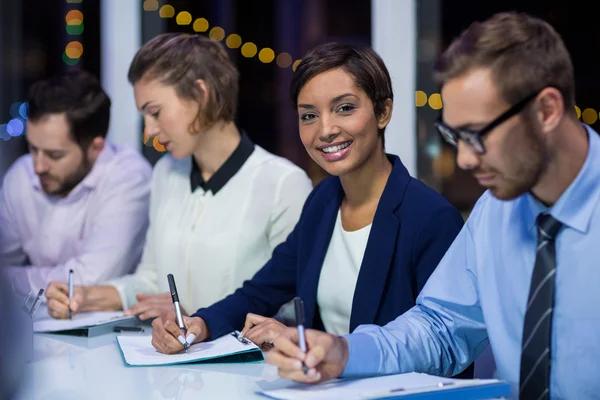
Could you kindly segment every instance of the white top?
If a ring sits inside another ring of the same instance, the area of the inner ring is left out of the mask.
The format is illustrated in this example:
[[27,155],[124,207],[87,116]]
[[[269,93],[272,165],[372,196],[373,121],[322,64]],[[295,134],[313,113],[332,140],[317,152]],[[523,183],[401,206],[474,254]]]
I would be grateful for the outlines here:
[[323,264],[318,285],[317,300],[322,321],[327,332],[336,335],[348,334],[354,293],[362,261],[371,229],[372,223],[358,230],[349,232],[344,230],[341,221],[341,211],[338,211],[334,229]]
[[251,278],[270,258],[274,248],[286,239],[298,220],[305,200],[312,189],[312,184],[304,171],[287,160],[269,153],[256,145],[254,150],[238,171],[214,195],[212,190],[205,191],[199,186],[191,193],[190,176],[192,166],[191,157],[184,160],[177,160],[167,154],[155,165],[151,190],[150,223],[141,263],[134,274],[122,277],[108,282],[119,291],[123,307],[127,308],[136,303],[135,295],[139,293],[158,293],[169,292],[167,274],[172,273],[176,281],[180,302],[188,313],[193,313],[199,308],[208,306],[230,294],[246,280]]

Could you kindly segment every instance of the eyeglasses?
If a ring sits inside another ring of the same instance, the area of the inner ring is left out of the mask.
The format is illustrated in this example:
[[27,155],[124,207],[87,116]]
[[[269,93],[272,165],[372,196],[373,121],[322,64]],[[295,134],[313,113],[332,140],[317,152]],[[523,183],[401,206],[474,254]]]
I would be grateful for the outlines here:
[[514,105],[509,109],[491,122],[482,129],[477,131],[464,128],[452,128],[443,122],[441,116],[437,120],[434,125],[445,141],[457,148],[459,139],[470,145],[480,156],[486,153],[485,147],[481,139],[492,130],[510,118],[522,111],[530,101],[534,99],[540,92],[536,92],[526,97]]

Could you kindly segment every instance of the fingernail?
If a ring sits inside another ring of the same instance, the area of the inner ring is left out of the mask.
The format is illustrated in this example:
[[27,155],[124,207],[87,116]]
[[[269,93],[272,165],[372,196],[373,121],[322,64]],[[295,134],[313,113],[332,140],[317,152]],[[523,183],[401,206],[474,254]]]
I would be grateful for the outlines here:
[[294,364],[294,369],[298,370],[302,369],[302,363],[299,361],[295,361]]
[[187,344],[190,344],[190,346],[195,339],[196,337],[196,335],[192,333],[193,334],[189,334],[186,339]]
[[314,369],[312,368],[308,370],[307,376],[308,376],[312,378],[316,378],[317,374],[317,371]]
[[186,342],[183,336],[181,335],[178,336],[178,341],[183,345],[185,345]]
[[307,357],[306,355],[305,363],[310,367],[314,366],[316,363],[316,361],[312,355],[308,355]]
[[77,302],[72,302],[71,307],[71,308],[73,311],[77,310],[78,306]]

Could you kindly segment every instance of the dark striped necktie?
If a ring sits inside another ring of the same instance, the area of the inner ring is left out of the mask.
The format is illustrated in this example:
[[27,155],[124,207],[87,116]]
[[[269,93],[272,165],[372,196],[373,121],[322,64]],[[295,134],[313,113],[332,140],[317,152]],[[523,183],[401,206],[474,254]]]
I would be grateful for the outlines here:
[[550,399],[551,334],[554,298],[556,266],[555,245],[555,238],[563,224],[548,214],[540,214],[536,220],[538,236],[535,264],[532,276],[525,316],[523,333],[520,375],[520,389],[519,398],[524,399]]

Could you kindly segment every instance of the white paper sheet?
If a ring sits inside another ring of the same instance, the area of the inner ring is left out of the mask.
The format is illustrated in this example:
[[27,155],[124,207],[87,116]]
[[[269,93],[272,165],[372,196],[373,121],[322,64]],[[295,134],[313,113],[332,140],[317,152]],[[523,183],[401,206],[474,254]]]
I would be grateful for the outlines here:
[[350,400],[357,400],[405,396],[429,392],[456,389],[460,387],[487,385],[501,382],[497,380],[463,380],[444,378],[418,373],[402,374],[354,380],[338,380],[317,385],[299,385],[292,387],[260,392],[265,395],[275,399],[288,400],[335,400],[339,399]]
[[131,316],[124,316],[122,311],[117,312],[94,312],[75,314],[72,319],[59,320],[50,317],[34,321],[33,327],[35,332],[43,332],[47,333],[64,331],[102,325],[103,324],[136,318]]
[[151,345],[151,336],[118,336],[117,340],[124,357],[126,363],[130,365],[138,366],[178,364],[217,358],[237,354],[260,350],[254,343],[242,344],[235,338],[228,334],[209,342],[198,343],[193,345],[185,352],[168,355],[160,353]]

